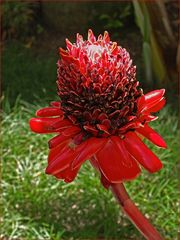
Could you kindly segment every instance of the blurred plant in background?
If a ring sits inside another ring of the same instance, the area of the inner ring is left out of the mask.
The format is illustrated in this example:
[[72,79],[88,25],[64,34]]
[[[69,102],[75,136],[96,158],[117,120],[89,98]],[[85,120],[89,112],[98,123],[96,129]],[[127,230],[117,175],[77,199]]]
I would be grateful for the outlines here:
[[42,33],[43,29],[42,25],[39,23],[37,23],[38,17],[38,13],[40,10],[40,6],[38,2],[4,2],[2,6],[3,14],[3,19],[2,24],[3,30],[3,34],[2,36],[3,40],[16,39],[18,39],[22,41],[27,43],[27,46],[31,46],[31,45],[35,40],[37,35],[41,33]]
[[103,25],[104,29],[105,30],[109,30],[114,31],[114,37],[119,37],[119,34],[122,28],[127,27],[127,24],[133,14],[132,2],[128,2],[125,4],[121,4],[121,6],[116,8],[115,11],[110,12],[106,10],[108,12],[106,13],[102,13],[99,17]]
[[[133,0],[136,22],[140,29],[143,39],[143,49],[142,47],[145,70],[146,79],[149,85],[163,86],[171,88],[174,87],[177,89],[177,80],[178,82],[177,67],[178,63],[176,62],[178,50],[178,36],[174,34],[178,32],[178,3],[171,1],[156,0],[152,2],[149,2]],[[173,7],[173,19],[169,20],[170,15],[172,19],[172,14],[168,14],[167,3],[171,10]],[[174,23],[176,23],[175,28],[172,28],[172,24],[174,27]]]

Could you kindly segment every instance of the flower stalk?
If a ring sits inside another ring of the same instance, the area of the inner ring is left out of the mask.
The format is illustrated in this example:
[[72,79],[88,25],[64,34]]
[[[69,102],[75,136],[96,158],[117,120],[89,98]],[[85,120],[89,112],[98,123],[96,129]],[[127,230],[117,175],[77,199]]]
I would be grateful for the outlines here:
[[163,239],[156,229],[154,228],[148,220],[140,211],[133,202],[130,198],[123,184],[124,183],[118,183],[116,184],[112,184],[111,183],[110,188],[113,194],[117,200],[119,204],[122,208],[124,212],[128,217],[131,221],[142,234],[147,240],[163,240]]

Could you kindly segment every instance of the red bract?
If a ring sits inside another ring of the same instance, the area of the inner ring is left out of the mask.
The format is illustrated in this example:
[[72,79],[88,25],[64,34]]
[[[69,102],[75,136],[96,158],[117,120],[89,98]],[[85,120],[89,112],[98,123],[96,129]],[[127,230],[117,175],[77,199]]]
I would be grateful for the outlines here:
[[60,179],[70,182],[75,178],[83,162],[89,159],[92,164],[98,169],[101,174],[102,183],[107,186],[111,183],[118,183],[127,180],[134,179],[140,172],[141,166],[152,173],[161,169],[162,165],[160,161],[142,141],[142,136],[146,138],[159,147],[166,148],[166,144],[160,135],[153,130],[148,124],[158,118],[150,114],[160,110],[165,104],[164,94],[165,90],[163,89],[153,91],[144,95],[139,87],[139,83],[136,79],[136,67],[133,65],[128,52],[116,43],[111,41],[107,32],[100,36],[96,39],[92,31],[88,31],[88,40],[83,40],[82,36],[77,34],[77,42],[73,44],[66,40],[67,50],[60,49],[60,54],[61,58],[58,62],[58,76],[57,83],[60,102],[52,102],[50,107],[41,109],[36,112],[37,118],[30,119],[30,126],[32,130],[37,133],[56,133],[57,135],[49,141],[49,145],[50,151],[48,159],[48,166],[46,170],[46,174],[51,174]]

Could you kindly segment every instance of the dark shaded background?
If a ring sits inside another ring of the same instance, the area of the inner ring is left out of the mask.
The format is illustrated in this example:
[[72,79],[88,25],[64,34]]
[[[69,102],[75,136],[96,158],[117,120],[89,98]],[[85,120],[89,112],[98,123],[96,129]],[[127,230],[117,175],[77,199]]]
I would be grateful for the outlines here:
[[[13,105],[18,96],[22,99],[29,102],[48,100],[52,98],[56,95],[56,64],[58,57],[58,47],[65,47],[65,37],[74,42],[77,31],[86,38],[88,29],[91,28],[96,35],[103,33],[105,29],[110,32],[111,39],[127,49],[130,53],[134,63],[137,67],[137,77],[140,82],[141,87],[146,91],[155,88],[166,88],[168,100],[174,104],[177,97],[177,87],[178,83],[177,66],[178,28],[178,3],[175,1],[158,1],[163,4],[160,6],[154,3],[138,3],[142,10],[146,6],[150,20],[151,30],[150,30],[145,18],[141,23],[144,27],[146,32],[150,35],[154,34],[158,44],[157,53],[162,56],[162,66],[164,66],[164,76],[159,79],[154,72],[160,71],[157,65],[155,71],[149,64],[151,50],[144,53],[144,44],[146,36],[142,34],[141,27],[137,25],[138,21],[137,16],[138,12],[134,7],[132,1],[126,2],[55,2],[53,3],[40,1],[34,2],[20,2],[16,1],[10,2],[3,2],[2,22],[3,28],[2,71],[3,83],[3,93],[11,105]],[[166,20],[170,30],[166,31],[160,15],[161,10],[165,12]],[[146,72],[149,72],[152,76],[148,79]]]

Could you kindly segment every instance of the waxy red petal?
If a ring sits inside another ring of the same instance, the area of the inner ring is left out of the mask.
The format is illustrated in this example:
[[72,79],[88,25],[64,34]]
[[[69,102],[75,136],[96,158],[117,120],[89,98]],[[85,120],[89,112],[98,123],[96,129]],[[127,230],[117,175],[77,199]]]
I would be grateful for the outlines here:
[[144,107],[145,103],[145,96],[143,95],[139,97],[137,101],[137,108],[139,112],[140,112],[143,107]]
[[73,140],[74,144],[78,145],[82,143],[84,135],[84,133],[82,132],[78,134],[73,138]]
[[45,107],[47,108],[43,108],[36,111],[36,116],[41,117],[45,117],[58,116],[63,115],[63,111],[56,107]]
[[82,130],[80,128],[76,126],[71,126],[73,127],[70,127],[64,130],[62,133],[64,136],[72,136],[72,137],[80,132]]
[[100,173],[100,171],[99,164],[97,160],[96,155],[93,155],[89,160],[93,167]]
[[137,102],[137,106],[139,114],[140,113],[145,112],[155,112],[160,110],[161,109],[153,111],[152,110],[152,108],[159,104],[159,102],[163,101],[162,102],[164,103],[161,103],[162,107],[161,108],[163,107],[165,103],[163,99],[164,99],[163,96],[165,92],[165,89],[161,89],[159,90],[155,90],[148,93],[144,95],[140,96]]
[[66,136],[61,133],[61,134],[54,137],[48,141],[48,144],[50,149],[53,148],[54,148],[60,144],[62,143],[60,142],[63,142],[71,138],[70,136]]
[[[61,148],[61,151],[56,156],[53,160],[52,162],[51,160],[46,170],[46,173],[50,174],[54,174],[53,175],[65,169],[70,166],[72,162],[81,152],[86,150],[87,142],[88,141],[84,141],[83,143],[77,146],[72,143],[74,142],[68,144],[63,148]],[[70,146],[71,144],[75,146]]]
[[[138,166],[127,151],[123,146],[121,140],[117,137],[113,136],[115,137],[110,137],[105,145],[101,150],[96,153],[96,158],[97,158],[100,169],[106,178],[112,183],[116,183],[120,182],[124,180],[129,180],[134,178],[139,174],[140,170]],[[115,142],[118,141],[118,143]]]
[[80,154],[73,160],[72,165],[72,169],[79,167],[84,161],[88,159],[104,146],[104,145],[107,141],[107,139],[105,138],[97,138],[93,137],[87,140],[86,141],[86,145],[82,152],[80,152]]
[[78,171],[79,171],[80,167],[73,170],[69,167],[68,168],[59,173],[55,174],[54,176],[59,179],[64,179],[64,181],[68,183],[73,181],[77,175]]
[[70,146],[68,145],[71,141],[71,139],[67,139],[69,138],[65,139],[59,143],[59,144],[54,147],[50,149],[48,157],[48,164],[57,158],[57,156],[59,156],[63,151],[63,150],[67,149],[65,148]]
[[46,173],[49,174],[54,175],[60,172],[61,171],[65,170],[66,168],[70,166],[72,160],[73,160],[75,153],[68,145],[66,146],[65,146],[59,154],[57,154],[56,158],[53,159],[53,161],[50,161],[47,168],[46,169]]
[[99,166],[98,160],[97,159],[95,155],[91,157],[90,162],[95,169],[100,173],[101,177],[101,182],[104,187],[108,189],[111,184],[103,174],[100,169]]
[[49,103],[51,104],[50,105],[55,107],[59,107],[60,108],[61,107],[61,103],[57,101],[53,101]]
[[81,131],[80,128],[79,128],[75,126],[67,128],[61,133],[62,134],[56,136],[49,140],[48,145],[49,143],[49,148],[53,148],[55,147],[62,142],[68,139],[72,138],[78,133]]
[[167,146],[165,142],[161,136],[150,127],[146,124],[145,123],[144,127],[136,129],[136,131],[145,137],[153,143],[158,146],[163,148],[167,148]]
[[147,110],[148,112],[152,113],[160,111],[164,106],[166,102],[164,98],[162,98],[159,102],[154,105]]
[[59,119],[59,121],[55,121],[51,126],[52,129],[56,129],[56,131],[61,131],[63,128],[63,130],[67,128],[74,126],[73,125],[68,119],[64,119],[64,120]]
[[162,164],[161,162],[153,152],[146,146],[134,132],[128,132],[125,137],[124,142],[125,142],[125,146],[127,150],[142,166],[150,172],[152,173],[157,171],[161,169],[162,168]]
[[60,118],[58,117],[56,118],[34,118],[30,119],[30,122],[29,122],[31,130],[34,132],[39,133],[49,133],[58,132],[57,129],[53,128],[52,129],[52,125],[60,121]]
[[146,114],[146,115],[150,113],[159,111],[164,105],[165,104],[165,100],[163,96],[159,101],[159,99],[153,102],[151,102],[147,104],[146,104],[141,108],[143,109],[138,109],[139,113],[142,114]]
[[163,96],[165,92],[165,89],[161,89],[159,90],[155,90],[148,93],[144,95],[146,104],[151,103],[155,101],[156,101],[160,100]]
[[124,140],[120,138],[117,136],[112,136],[111,139],[116,147],[117,147],[120,155],[124,155],[123,156],[121,159],[122,164],[127,167],[130,168],[138,168],[136,169],[137,171],[137,175],[140,171],[140,170],[137,164],[134,160],[133,161],[131,156],[126,149],[125,146]]

